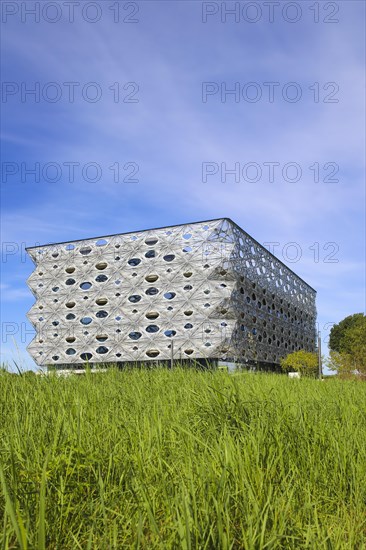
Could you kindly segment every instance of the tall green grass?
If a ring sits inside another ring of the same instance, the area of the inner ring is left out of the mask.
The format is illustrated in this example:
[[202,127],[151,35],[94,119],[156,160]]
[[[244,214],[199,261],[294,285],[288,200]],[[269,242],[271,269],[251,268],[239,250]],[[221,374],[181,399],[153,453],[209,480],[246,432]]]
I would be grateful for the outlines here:
[[44,549],[217,549],[366,549],[366,384],[349,381],[290,380],[280,375],[262,375],[156,369],[121,371],[67,378],[0,375],[0,516],[1,548]]

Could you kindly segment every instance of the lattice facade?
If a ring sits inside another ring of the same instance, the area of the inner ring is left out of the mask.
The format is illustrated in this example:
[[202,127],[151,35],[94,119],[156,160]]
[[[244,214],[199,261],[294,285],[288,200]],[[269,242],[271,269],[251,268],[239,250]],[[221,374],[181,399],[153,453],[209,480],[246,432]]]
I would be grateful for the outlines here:
[[38,333],[27,348],[37,364],[62,366],[89,363],[111,363],[159,361],[170,360],[172,355],[172,340],[174,359],[234,360],[240,363],[251,362],[277,365],[281,357],[295,349],[315,350],[316,293],[313,289],[228,218],[150,230],[26,249],[36,265],[27,282],[37,300],[27,315]]

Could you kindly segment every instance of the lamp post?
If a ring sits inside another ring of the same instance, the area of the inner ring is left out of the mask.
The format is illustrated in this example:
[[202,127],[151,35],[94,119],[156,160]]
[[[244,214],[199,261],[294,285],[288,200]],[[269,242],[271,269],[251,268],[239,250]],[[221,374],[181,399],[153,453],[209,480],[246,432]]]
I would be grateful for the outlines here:
[[172,338],[171,343],[171,352],[170,365],[170,369],[173,369],[174,352],[174,341]]
[[322,332],[318,331],[318,377],[320,381],[322,378],[322,368],[321,349],[321,333]]

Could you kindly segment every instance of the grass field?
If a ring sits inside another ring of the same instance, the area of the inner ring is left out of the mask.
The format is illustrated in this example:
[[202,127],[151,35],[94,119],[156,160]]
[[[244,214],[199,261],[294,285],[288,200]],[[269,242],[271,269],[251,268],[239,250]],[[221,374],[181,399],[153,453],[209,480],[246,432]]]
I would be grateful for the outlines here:
[[163,549],[362,549],[366,548],[366,384],[352,381],[289,380],[283,375],[241,374],[156,369],[152,370],[118,371],[68,378],[0,375],[0,480],[1,484],[0,515],[1,549],[122,549],[126,548]]

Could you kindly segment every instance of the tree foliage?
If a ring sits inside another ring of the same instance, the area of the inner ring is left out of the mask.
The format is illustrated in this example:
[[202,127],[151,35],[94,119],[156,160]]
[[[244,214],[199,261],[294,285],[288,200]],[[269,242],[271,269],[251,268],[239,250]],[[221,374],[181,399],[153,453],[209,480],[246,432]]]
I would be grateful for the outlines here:
[[341,352],[346,342],[344,342],[347,331],[354,326],[358,325],[365,317],[362,313],[356,313],[348,316],[338,323],[333,326],[330,332],[329,343],[329,347],[331,351]]
[[[351,317],[355,319],[350,323],[346,324],[347,328],[343,330],[342,336],[339,341],[339,351],[331,350],[327,363],[329,368],[336,371],[339,374],[351,374],[366,375],[366,317],[362,314],[356,314],[345,319],[345,321]],[[343,321],[338,325],[339,326],[344,322]]]
[[299,372],[304,375],[314,376],[318,371],[318,357],[316,353],[307,352],[304,350],[299,350],[288,355],[281,360],[281,366],[284,371],[294,371]]

